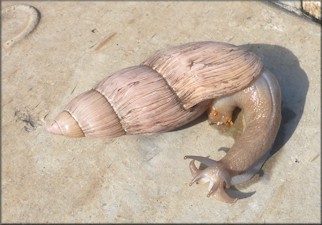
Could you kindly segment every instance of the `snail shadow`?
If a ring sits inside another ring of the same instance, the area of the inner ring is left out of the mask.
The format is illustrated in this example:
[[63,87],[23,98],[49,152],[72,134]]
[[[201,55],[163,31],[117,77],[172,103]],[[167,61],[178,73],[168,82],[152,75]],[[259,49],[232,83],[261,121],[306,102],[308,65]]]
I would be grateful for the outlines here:
[[307,76],[303,69],[300,66],[298,58],[289,50],[281,46],[264,44],[249,44],[241,46],[255,53],[261,57],[264,63],[265,67],[269,69],[277,78],[281,87],[282,97],[282,121],[275,141],[271,151],[271,156],[280,150],[286,144],[293,134],[303,114],[307,93],[309,86],[309,81]]

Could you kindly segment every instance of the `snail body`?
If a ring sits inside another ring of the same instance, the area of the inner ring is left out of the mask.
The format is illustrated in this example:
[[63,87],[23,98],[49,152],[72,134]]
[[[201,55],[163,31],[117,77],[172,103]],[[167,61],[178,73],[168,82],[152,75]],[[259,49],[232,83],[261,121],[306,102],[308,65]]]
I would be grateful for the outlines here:
[[[279,85],[273,74],[266,70],[258,56],[239,47],[230,44],[217,42],[195,42],[181,45],[158,52],[139,65],[120,70],[105,78],[92,89],[74,98],[57,117],[53,123],[47,130],[52,133],[73,137],[115,137],[127,134],[145,135],[173,130],[195,119],[208,110],[209,121],[218,125],[232,125],[232,112],[237,106],[244,112],[245,128],[243,133],[223,159],[219,161],[215,161],[208,158],[197,156],[185,156],[192,159],[189,167],[194,177],[193,182],[199,180],[210,182],[210,191],[208,195],[216,193],[226,202],[236,201],[225,193],[225,188],[251,176],[247,175],[254,165],[262,163],[264,157],[270,149],[275,139],[281,121],[280,108],[281,103]],[[209,166],[204,170],[198,170],[194,163],[195,159]]]

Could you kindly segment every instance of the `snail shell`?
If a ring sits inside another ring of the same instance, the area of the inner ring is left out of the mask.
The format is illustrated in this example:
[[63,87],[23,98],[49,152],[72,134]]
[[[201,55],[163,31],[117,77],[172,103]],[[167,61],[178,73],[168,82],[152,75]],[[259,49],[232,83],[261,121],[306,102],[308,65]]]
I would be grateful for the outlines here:
[[102,80],[96,87],[74,98],[57,117],[53,123],[47,130],[52,133],[73,137],[91,136],[96,137],[115,137],[127,134],[149,134],[173,130],[195,119],[210,107],[211,100],[234,93],[243,89],[259,76],[263,68],[263,64],[258,56],[239,47],[230,44],[217,42],[195,42],[174,47],[158,52],[146,60],[140,65],[126,68],[116,72]]

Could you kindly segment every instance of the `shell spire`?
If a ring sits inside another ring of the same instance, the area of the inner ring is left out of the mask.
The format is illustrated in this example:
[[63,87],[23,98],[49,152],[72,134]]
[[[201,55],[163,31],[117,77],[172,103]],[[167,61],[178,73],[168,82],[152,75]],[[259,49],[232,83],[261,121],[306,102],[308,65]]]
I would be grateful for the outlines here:
[[125,134],[125,132],[122,127],[120,123],[118,118],[110,105],[106,100],[104,96],[95,90],[90,90],[74,98],[56,118],[53,124],[47,128],[48,131],[55,134],[73,137],[82,137],[86,136],[101,137],[109,136],[110,137],[116,137]]
[[64,111],[60,113],[55,120],[47,129],[48,132],[58,135],[62,135],[72,137],[83,137],[85,136],[83,132],[79,126],[76,120],[72,117],[70,113],[66,111]]

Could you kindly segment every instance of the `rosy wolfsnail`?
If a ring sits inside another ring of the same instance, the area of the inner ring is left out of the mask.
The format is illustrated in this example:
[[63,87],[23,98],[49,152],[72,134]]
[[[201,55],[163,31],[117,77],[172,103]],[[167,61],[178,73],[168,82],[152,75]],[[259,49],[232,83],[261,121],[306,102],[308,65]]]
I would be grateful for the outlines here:
[[[51,133],[74,137],[115,137],[127,134],[137,134],[144,135],[173,130],[195,119],[208,109],[208,119],[212,124],[232,126],[232,114],[236,107],[240,108],[243,112],[244,128],[243,132],[228,152],[221,160],[217,161],[202,156],[184,156],[191,159],[190,170],[194,177],[191,184],[197,181],[210,182],[208,196],[213,194],[221,200],[231,203],[237,200],[227,194],[225,189],[249,179],[254,175],[264,162],[275,139],[281,122],[281,96],[279,84],[273,74],[266,69],[258,56],[237,46],[225,43],[208,41],[189,43],[159,51],[138,66],[129,67],[116,72],[102,80],[96,87],[74,98],[57,117],[48,129]],[[199,161],[209,167],[202,170],[196,167],[194,160]]]

